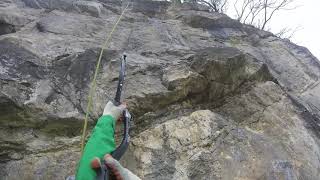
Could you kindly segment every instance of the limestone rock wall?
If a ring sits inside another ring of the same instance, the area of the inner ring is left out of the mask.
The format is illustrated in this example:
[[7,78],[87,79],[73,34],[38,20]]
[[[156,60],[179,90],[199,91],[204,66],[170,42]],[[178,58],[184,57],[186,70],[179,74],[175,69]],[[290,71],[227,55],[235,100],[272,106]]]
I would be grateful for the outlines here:
[[[303,179],[318,180],[320,175],[320,63],[307,49],[250,26],[244,25],[222,14],[208,12],[204,7],[195,7],[185,3],[179,6],[163,1],[133,0],[120,24],[103,56],[90,122],[91,128],[102,111],[103,107],[107,101],[113,98],[117,83],[119,59],[124,52],[128,55],[128,69],[124,95],[134,119],[130,148],[123,158],[123,164],[143,179],[287,179],[294,180]],[[87,103],[87,97],[99,50],[107,34],[125,6],[125,2],[114,0],[80,1],[70,0],[1,0],[0,5],[0,179],[8,180],[15,179],[63,179],[74,173],[79,156],[80,135]]]

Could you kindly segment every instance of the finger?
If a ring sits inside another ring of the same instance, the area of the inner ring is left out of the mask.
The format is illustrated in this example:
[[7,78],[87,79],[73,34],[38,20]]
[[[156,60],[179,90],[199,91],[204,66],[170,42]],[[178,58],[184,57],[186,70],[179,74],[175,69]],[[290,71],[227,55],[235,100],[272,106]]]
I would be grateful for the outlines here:
[[117,107],[121,107],[119,108],[123,109],[127,108],[127,103],[125,102],[121,102],[121,104]]
[[127,107],[126,105],[122,104],[116,107],[121,111],[125,110]]
[[123,180],[123,178],[119,175],[115,175],[116,179],[117,180]]
[[107,165],[115,169],[115,171],[121,172],[123,169],[122,165],[109,154],[105,155],[104,159]]
[[106,105],[107,106],[111,107],[109,106],[115,106],[113,102],[112,101],[108,101]]
[[124,121],[124,117],[122,116],[120,116],[117,121],[117,123],[120,123]]
[[91,162],[91,167],[94,169],[100,168],[101,166],[101,162],[99,158],[97,157],[95,157]]
[[113,174],[116,176],[120,176],[121,178],[119,171],[113,171]]
[[127,102],[122,102],[121,105],[125,105],[123,106],[127,107]]
[[123,179],[120,173],[115,167],[116,166],[111,165],[107,165],[110,169],[113,175],[115,176],[116,180],[123,180]]

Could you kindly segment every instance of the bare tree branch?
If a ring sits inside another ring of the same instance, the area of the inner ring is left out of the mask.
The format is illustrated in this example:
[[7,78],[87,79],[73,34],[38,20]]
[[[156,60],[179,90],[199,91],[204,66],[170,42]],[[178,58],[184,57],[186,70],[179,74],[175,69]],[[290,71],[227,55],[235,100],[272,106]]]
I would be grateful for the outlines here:
[[247,8],[251,1],[254,1],[252,0],[244,0],[242,6],[241,11],[239,12],[241,12],[239,16],[238,15],[237,19],[239,22],[243,17],[245,13]]
[[[292,3],[297,0],[234,0],[233,6],[236,13],[236,19],[240,22],[252,25],[257,27],[263,30],[267,30],[271,20],[274,18],[275,15],[278,11],[295,9],[299,6],[290,7]],[[212,12],[225,12],[225,8],[227,3],[231,1],[227,0],[184,0],[189,2],[202,4],[208,6]]]
[[263,9],[262,4],[262,0],[258,0],[258,2],[253,4],[250,12],[251,14],[251,20],[249,24],[253,25],[255,19],[260,13]]
[[235,10],[237,14],[237,18],[238,16],[239,18],[240,14],[236,5],[237,5],[238,1],[239,0],[236,0],[234,4],[233,5]]
[[210,11],[217,12],[224,12],[225,9],[224,9],[226,5],[228,0],[189,0],[189,2],[193,2],[206,5],[207,6],[212,10]]
[[267,16],[267,9],[273,6],[270,4],[276,4],[276,1],[270,3],[270,1],[268,4],[268,0],[265,0],[264,8],[265,10],[265,19],[263,24],[261,28],[263,30],[264,30],[267,24],[271,19],[273,17],[274,13],[285,7],[294,1],[292,0],[282,0],[279,4],[275,6],[268,17]]
[[271,19],[274,17],[275,13],[281,10],[287,10],[294,9],[298,7],[288,7],[296,0],[236,0],[234,4],[234,6],[237,16],[236,14],[236,19],[241,22],[244,23],[257,26],[258,27],[263,30],[266,30],[266,26],[270,23]]
[[227,0],[223,0],[225,1],[221,4],[220,11],[221,13],[222,11],[222,13],[226,11],[227,7]]
[[276,36],[281,38],[292,39],[296,32],[301,30],[304,29],[300,26],[295,27],[294,29],[292,28],[286,27],[282,29],[277,33],[275,34]]

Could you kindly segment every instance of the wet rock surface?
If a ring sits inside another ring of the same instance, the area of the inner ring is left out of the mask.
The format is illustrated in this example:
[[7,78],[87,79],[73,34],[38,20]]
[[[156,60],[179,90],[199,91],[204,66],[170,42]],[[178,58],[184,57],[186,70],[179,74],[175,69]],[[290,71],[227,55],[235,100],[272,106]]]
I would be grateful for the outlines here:
[[[317,180],[320,175],[320,83],[320,63],[307,49],[278,38],[272,34],[239,23],[222,14],[210,13],[203,7],[193,7],[187,4],[173,6],[169,2],[134,0],[116,30],[108,47],[104,52],[97,82],[97,87],[89,125],[94,126],[96,120],[102,112],[105,103],[113,98],[117,83],[119,59],[125,52],[128,57],[128,69],[124,95],[134,119],[130,148],[123,158],[122,163],[143,179],[306,179]],[[79,156],[80,135],[87,103],[87,98],[100,48],[107,34],[126,4],[113,0],[85,1],[61,0],[57,1],[43,0],[5,0],[0,2],[0,179],[62,179],[74,173]]]

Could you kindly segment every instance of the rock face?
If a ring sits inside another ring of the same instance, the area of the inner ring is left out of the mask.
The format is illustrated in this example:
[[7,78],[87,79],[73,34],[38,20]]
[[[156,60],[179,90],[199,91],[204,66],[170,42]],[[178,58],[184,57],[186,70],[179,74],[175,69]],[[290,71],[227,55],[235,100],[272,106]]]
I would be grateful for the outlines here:
[[[306,49],[279,38],[272,34],[237,22],[222,14],[210,13],[203,7],[197,7],[186,4],[175,5],[162,1],[133,0],[113,36],[111,42],[103,55],[102,67],[99,73],[90,122],[91,128],[102,111],[104,104],[114,96],[117,83],[119,59],[124,52],[128,55],[128,68],[125,92],[125,98],[135,118],[133,127],[130,148],[123,158],[123,164],[143,179],[279,179],[296,180],[300,179],[319,180],[320,173],[320,62]],[[79,156],[80,135],[87,103],[88,93],[100,47],[111,28],[126,4],[115,0],[84,1],[68,0],[2,0],[0,6],[0,179],[63,179],[74,173]]]

